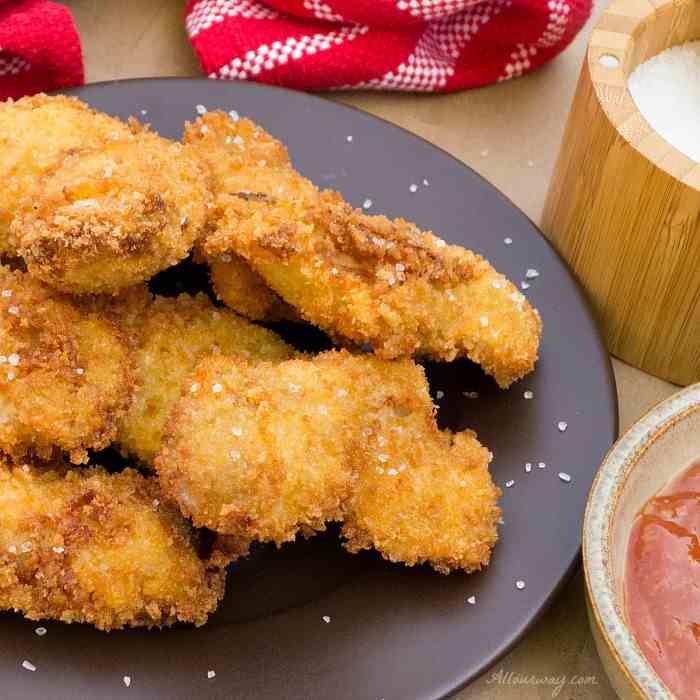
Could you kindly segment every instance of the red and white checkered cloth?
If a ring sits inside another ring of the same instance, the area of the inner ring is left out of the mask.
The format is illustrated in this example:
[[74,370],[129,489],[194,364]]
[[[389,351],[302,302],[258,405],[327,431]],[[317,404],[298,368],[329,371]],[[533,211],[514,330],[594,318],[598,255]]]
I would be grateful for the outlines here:
[[83,63],[79,37],[70,13],[63,5],[45,0],[0,0],[0,100],[46,90],[50,90],[82,84],[84,80]]
[[205,73],[211,78],[260,81],[305,90],[319,90],[348,88],[432,92],[448,92],[514,78],[536,68],[557,55],[569,44],[591,13],[592,0],[325,0],[189,0],[184,14],[187,32]]

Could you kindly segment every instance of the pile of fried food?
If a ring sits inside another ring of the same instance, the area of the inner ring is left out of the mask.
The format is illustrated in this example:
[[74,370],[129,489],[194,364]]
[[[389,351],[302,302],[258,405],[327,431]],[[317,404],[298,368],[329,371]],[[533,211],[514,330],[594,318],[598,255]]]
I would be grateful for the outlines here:
[[[330,521],[340,521],[344,545],[351,553],[372,547],[392,562],[428,563],[441,572],[478,570],[487,564],[497,537],[499,491],[488,472],[490,454],[470,430],[455,434],[438,429],[424,371],[412,358],[448,361],[466,356],[483,367],[504,388],[534,369],[542,322],[521,293],[483,258],[400,219],[394,221],[356,211],[335,192],[322,192],[292,168],[285,146],[248,120],[213,111],[186,125],[182,144],[166,140],[132,119],[127,123],[94,111],[74,98],[38,96],[0,104],[0,465],[0,606],[30,617],[89,623],[105,630],[128,626],[163,626],[179,621],[203,624],[223,596],[226,566],[257,542],[283,543],[323,530]],[[204,293],[166,297],[152,294],[146,281],[189,256],[208,267],[217,302]],[[311,323],[326,332],[339,348],[314,356],[298,351],[260,323],[282,320]],[[89,464],[90,453],[112,446],[134,465],[116,473]]]

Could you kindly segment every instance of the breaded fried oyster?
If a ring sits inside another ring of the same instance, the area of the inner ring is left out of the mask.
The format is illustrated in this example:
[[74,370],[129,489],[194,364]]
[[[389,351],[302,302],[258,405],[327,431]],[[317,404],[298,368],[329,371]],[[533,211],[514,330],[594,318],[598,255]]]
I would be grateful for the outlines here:
[[336,193],[324,192],[312,207],[302,200],[287,200],[277,197],[231,198],[219,227],[207,237],[203,250],[209,255],[220,255],[232,251],[243,256],[278,294],[297,309],[301,316],[337,338],[371,346],[376,354],[385,358],[416,356],[448,361],[465,356],[481,365],[504,388],[531,371],[537,359],[541,332],[541,318],[518,290],[483,258],[461,247],[452,245],[402,219],[391,221],[381,216],[369,216],[351,207]]
[[[288,199],[310,200],[317,196],[316,187],[292,168],[286,147],[248,119],[231,118],[222,111],[208,112],[194,122],[186,124],[184,140],[210,168],[215,203],[208,228],[215,231],[228,205],[228,195],[256,198],[262,195],[283,196]],[[218,298],[237,312],[253,320],[274,321],[297,317],[296,313],[273,292],[245,260],[230,251],[221,255],[203,256],[209,265],[212,285]]]
[[203,229],[210,197],[204,172],[196,158],[189,156],[187,148],[146,131],[139,131],[130,138],[68,153],[40,177],[38,193],[22,202],[11,228],[30,273],[58,289],[76,294],[93,293],[114,293],[149,278],[186,257]]
[[193,296],[183,294],[175,298],[156,297],[130,326],[135,345],[133,352],[136,392],[129,410],[119,423],[118,440],[123,452],[132,454],[146,464],[150,464],[160,448],[163,429],[170,412],[180,395],[184,379],[192,371],[199,360],[210,354],[234,355],[250,362],[265,360],[280,361],[291,357],[295,351],[273,332],[250,323],[227,309],[217,309],[204,293]]
[[28,454],[48,458],[64,450],[76,464],[87,461],[86,448],[101,449],[108,445],[116,433],[116,422],[127,409],[133,387],[127,341],[112,322],[43,285],[27,274],[0,266],[0,450],[18,458]]
[[38,94],[15,101],[0,102],[0,225],[0,256],[17,256],[17,243],[10,231],[10,225],[19,205],[20,200],[35,191],[40,178],[67,153],[75,149],[91,148],[117,139],[122,140],[131,137],[130,128],[119,120],[93,110],[76,98]]
[[323,529],[327,521],[344,519],[343,533],[351,552],[373,546],[387,558],[411,565],[425,561],[444,573],[457,569],[472,571],[486,565],[497,538],[498,492],[488,472],[489,453],[469,431],[456,435],[438,430],[423,370],[411,360],[386,361],[370,355],[351,355],[345,351],[331,351],[313,358],[249,365],[233,358],[209,358],[198,364],[170,418],[161,452],[155,462],[164,493],[178,502],[183,512],[199,524],[230,536],[242,544],[257,540],[281,543],[293,539],[297,533]]
[[179,621],[203,625],[223,596],[225,572],[216,554],[207,561],[198,558],[195,533],[177,510],[162,501],[157,481],[143,477],[131,469],[112,475],[97,467],[73,470],[17,466],[0,463],[0,609],[14,610],[33,620],[54,619],[67,623],[87,622],[102,630],[130,627],[163,627]]

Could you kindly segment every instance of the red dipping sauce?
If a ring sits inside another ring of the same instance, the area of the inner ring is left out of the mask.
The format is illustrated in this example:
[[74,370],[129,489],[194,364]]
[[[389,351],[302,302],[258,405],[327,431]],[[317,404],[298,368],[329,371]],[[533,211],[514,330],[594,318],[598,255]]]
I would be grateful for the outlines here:
[[647,502],[635,520],[628,545],[624,585],[627,620],[643,653],[668,688],[680,699],[699,699],[700,693],[700,461],[674,480],[655,497]]

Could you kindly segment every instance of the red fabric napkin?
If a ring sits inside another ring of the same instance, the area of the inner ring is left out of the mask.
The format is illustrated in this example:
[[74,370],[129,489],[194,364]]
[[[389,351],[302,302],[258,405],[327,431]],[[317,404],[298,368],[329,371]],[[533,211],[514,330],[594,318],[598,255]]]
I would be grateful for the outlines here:
[[82,84],[84,80],[83,63],[79,37],[70,12],[63,6],[47,0],[0,0],[0,100],[50,90]]
[[551,59],[569,44],[591,13],[592,0],[325,0],[189,0],[185,12],[187,32],[205,73],[211,78],[252,80],[306,90],[351,88],[432,92],[448,92],[518,77]]

